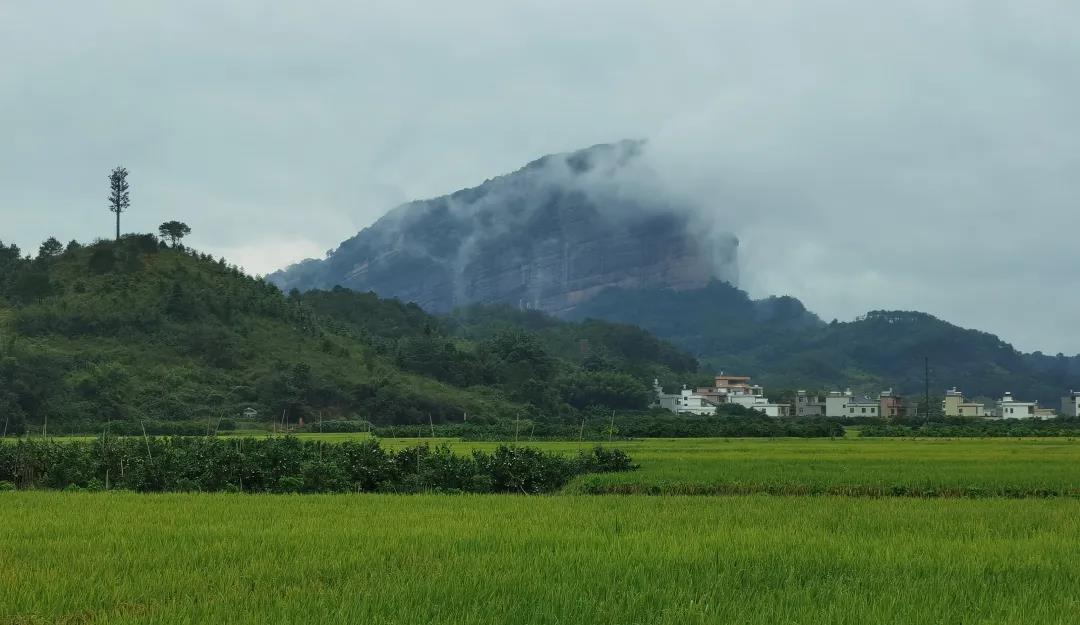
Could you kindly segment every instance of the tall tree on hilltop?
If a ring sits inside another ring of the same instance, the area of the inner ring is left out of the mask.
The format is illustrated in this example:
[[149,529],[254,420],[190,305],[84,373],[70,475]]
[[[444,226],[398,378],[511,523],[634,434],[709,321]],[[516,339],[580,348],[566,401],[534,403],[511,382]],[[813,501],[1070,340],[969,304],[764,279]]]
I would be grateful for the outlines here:
[[116,239],[119,240],[120,236],[120,214],[130,207],[129,190],[129,185],[127,181],[128,171],[123,167],[116,167],[111,173],[109,177],[111,191],[108,199],[109,203],[108,207],[110,211],[116,213]]
[[161,237],[170,239],[171,243],[174,248],[179,244],[180,240],[191,232],[191,228],[186,224],[179,221],[173,220],[161,224],[158,230]]
[[64,246],[54,237],[50,237],[42,243],[39,248],[38,259],[44,259],[53,258],[60,255],[64,250]]

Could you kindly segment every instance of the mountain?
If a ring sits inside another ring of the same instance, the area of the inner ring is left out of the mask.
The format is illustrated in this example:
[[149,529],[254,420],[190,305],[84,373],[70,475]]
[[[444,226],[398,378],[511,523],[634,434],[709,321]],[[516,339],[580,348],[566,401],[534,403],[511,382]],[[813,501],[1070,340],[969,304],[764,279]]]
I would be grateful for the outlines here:
[[444,312],[470,304],[503,304],[555,313],[566,312],[608,287],[688,289],[702,287],[715,278],[737,282],[737,238],[704,222],[689,208],[661,192],[642,159],[643,141],[625,141],[541,158],[519,170],[447,196],[405,204],[393,210],[320,260],[309,259],[266,277],[284,290],[329,289],[337,285],[416,303],[427,311]]
[[608,322],[572,323],[535,313],[527,318],[511,310],[477,308],[457,320],[435,317],[412,304],[342,289],[285,295],[276,286],[247,275],[227,263],[182,247],[167,247],[148,234],[86,245],[46,242],[36,258],[23,257],[18,247],[0,245],[0,429],[18,433],[27,423],[48,424],[49,432],[98,431],[104,422],[151,423],[156,427],[235,417],[253,409],[261,420],[365,419],[378,424],[424,424],[458,420],[467,412],[471,422],[528,416],[572,419],[578,411],[594,408],[634,410],[647,407],[652,377],[673,380],[697,370],[697,360],[639,329]]
[[793,297],[778,297],[756,300],[729,284],[714,282],[701,289],[677,291],[665,289],[608,289],[566,315],[570,319],[600,318],[637,325],[697,356],[707,368],[751,375],[768,388],[821,390],[851,387],[858,391],[875,392],[889,387],[910,395],[922,395],[925,385],[925,359],[929,357],[931,390],[935,396],[956,385],[970,397],[997,398],[1007,390],[1020,397],[1038,399],[1046,406],[1057,407],[1061,396],[1071,388],[1080,389],[1080,357],[1023,354],[993,334],[959,327],[925,313],[909,311],[873,311],[853,321],[824,323]]
[[[997,398],[1005,390],[1055,406],[1063,392],[1080,387],[1080,357],[1023,354],[992,334],[961,328],[926,314],[908,311],[874,311],[850,323],[825,323],[791,296],[753,300],[738,288],[737,239],[673,198],[648,168],[643,141],[624,141],[541,158],[515,172],[453,194],[398,207],[320,260],[308,260],[266,277],[284,290],[329,289],[340,286],[415,303],[426,312],[445,313],[478,305],[508,305],[501,312],[471,310],[492,327],[514,322],[528,326],[538,321],[512,311],[541,310],[571,320],[603,319],[638,326],[690,353],[711,369],[751,374],[770,387],[820,389],[850,387],[867,393],[891,387],[907,394],[921,394],[924,389],[924,358],[931,358],[931,385],[935,394],[955,385],[972,397]],[[449,317],[457,332],[476,332],[459,312]]]

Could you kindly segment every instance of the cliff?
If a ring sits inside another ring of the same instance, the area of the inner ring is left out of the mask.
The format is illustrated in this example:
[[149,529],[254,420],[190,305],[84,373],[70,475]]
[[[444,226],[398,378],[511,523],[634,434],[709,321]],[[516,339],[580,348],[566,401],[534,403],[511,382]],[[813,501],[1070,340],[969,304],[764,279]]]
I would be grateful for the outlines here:
[[402,205],[345,242],[324,259],[304,261],[267,277],[283,289],[330,288],[337,285],[413,302],[430,311],[446,311],[470,303],[499,303],[556,313],[566,312],[608,287],[693,289],[703,287],[713,278],[737,283],[737,238],[698,219],[694,211],[663,193],[642,161],[644,142],[625,141],[542,158],[515,172],[450,195]]

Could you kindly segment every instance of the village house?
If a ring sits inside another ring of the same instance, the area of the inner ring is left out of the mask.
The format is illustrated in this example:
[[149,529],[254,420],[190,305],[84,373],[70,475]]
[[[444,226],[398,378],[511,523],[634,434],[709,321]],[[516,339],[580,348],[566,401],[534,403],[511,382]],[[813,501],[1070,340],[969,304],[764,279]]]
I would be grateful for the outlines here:
[[678,394],[666,394],[658,380],[654,380],[654,391],[656,395],[657,405],[676,414],[691,414],[702,416],[715,414],[717,405],[704,396],[698,394],[684,386]]
[[1068,417],[1080,417],[1080,392],[1070,390],[1069,394],[1062,398],[1062,406],[1061,413]]
[[696,389],[697,394],[707,397],[714,403],[718,405],[728,403],[735,397],[743,398],[750,397],[763,397],[764,392],[762,387],[750,384],[751,378],[747,376],[731,376],[722,374],[715,376],[713,387],[701,388]]
[[901,396],[897,394],[891,389],[881,392],[876,399],[864,396],[856,397],[850,389],[843,391],[830,391],[825,399],[824,415],[828,417],[844,418],[863,417],[879,417],[896,418],[904,415],[904,408]]
[[861,397],[853,397],[849,398],[844,407],[847,412],[842,416],[851,417],[876,417],[880,416],[880,401],[865,396]]
[[658,406],[679,414],[711,415],[716,413],[716,407],[727,404],[735,404],[759,411],[770,417],[785,417],[791,415],[791,406],[787,404],[772,403],[765,397],[763,388],[759,385],[750,384],[750,378],[745,376],[730,376],[722,374],[715,377],[715,386],[691,390],[684,387],[679,394],[667,394],[659,384],[658,380],[654,380],[654,389]]
[[791,405],[786,403],[777,403],[771,402],[763,398],[755,403],[746,405],[746,407],[762,412],[767,416],[772,417],[787,417],[791,416]]
[[757,410],[771,417],[786,417],[791,415],[791,404],[774,403],[765,398],[763,386],[751,383],[751,378],[747,376],[736,376],[726,375],[722,373],[714,377],[714,387],[696,389],[697,394],[706,398],[717,405],[730,404],[737,404],[747,408]]
[[1038,407],[1038,402],[1027,402],[1015,400],[1010,392],[1006,392],[1002,398],[998,403],[993,416],[999,419],[1026,419],[1035,418]]
[[905,408],[903,404],[902,397],[891,389],[884,391],[879,394],[879,415],[889,419],[895,419],[904,416],[905,412]]
[[[666,394],[655,379],[656,405],[678,414],[713,415],[721,405],[735,404],[757,411],[771,417],[786,417],[877,418],[896,419],[905,416],[906,408],[902,397],[892,389],[881,391],[877,397],[857,396],[849,389],[842,391],[831,391],[824,397],[811,394],[804,390],[797,391],[793,403],[774,403],[767,398],[761,385],[753,384],[750,376],[735,376],[722,374],[715,376],[714,386],[694,389],[683,388],[678,394]],[[1059,414],[1057,410],[1040,407],[1036,401],[1028,402],[1017,400],[1007,391],[993,410],[987,410],[983,404],[968,400],[956,387],[946,391],[941,405],[944,416],[1007,419],[1056,418]],[[1060,414],[1072,417],[1080,417],[1080,391],[1071,391],[1063,399]]]
[[958,389],[955,387],[946,391],[944,399],[942,403],[943,414],[948,417],[982,417],[986,416],[985,407],[981,404],[968,401]]
[[826,405],[824,400],[820,397],[815,395],[811,396],[804,390],[800,390],[796,392],[795,407],[795,416],[802,417],[819,417],[826,415]]
[[825,398],[825,416],[830,417],[843,417],[847,416],[846,403],[852,399],[852,393],[849,389],[845,391],[830,391]]

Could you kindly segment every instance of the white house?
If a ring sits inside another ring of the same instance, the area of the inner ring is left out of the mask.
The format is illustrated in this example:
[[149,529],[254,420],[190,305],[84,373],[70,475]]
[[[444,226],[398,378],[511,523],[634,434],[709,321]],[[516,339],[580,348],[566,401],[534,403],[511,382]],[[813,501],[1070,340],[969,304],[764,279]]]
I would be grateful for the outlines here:
[[764,396],[762,387],[755,387],[753,394],[731,394],[727,395],[727,403],[736,404],[751,408],[758,404],[769,402]]
[[1038,406],[1038,402],[1024,402],[1015,400],[1010,392],[1006,392],[1002,398],[997,404],[994,417],[1001,419],[1029,419],[1035,417]]
[[716,405],[706,397],[698,394],[684,386],[678,394],[667,394],[659,384],[658,380],[654,380],[654,388],[658,405],[677,414],[712,415],[716,413]]
[[843,417],[848,416],[846,405],[849,400],[853,398],[850,390],[844,391],[830,391],[825,399],[825,416],[830,417]]
[[1068,417],[1080,417],[1080,392],[1070,390],[1069,395],[1062,398],[1062,414]]
[[766,400],[762,402],[754,404],[748,407],[763,412],[766,416],[773,417],[786,417],[791,415],[791,408],[790,404],[780,403],[773,403]]
[[880,416],[880,401],[863,396],[863,397],[850,397],[844,407],[846,411],[845,417],[876,417]]
[[876,400],[866,396],[856,397],[850,389],[843,391],[830,391],[825,399],[825,417],[878,417],[883,415],[882,406],[887,406],[890,412],[884,416],[898,416],[900,408],[899,397],[890,390],[881,393]]

